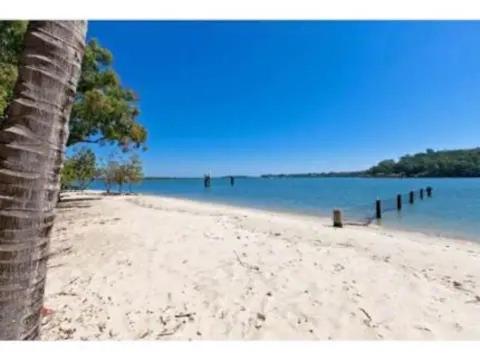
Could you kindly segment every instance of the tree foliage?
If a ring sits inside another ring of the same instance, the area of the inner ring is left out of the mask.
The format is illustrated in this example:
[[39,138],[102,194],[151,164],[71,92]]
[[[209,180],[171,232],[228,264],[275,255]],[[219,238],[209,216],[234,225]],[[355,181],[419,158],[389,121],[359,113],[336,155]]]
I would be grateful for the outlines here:
[[130,192],[131,190],[131,185],[134,184],[141,182],[144,176],[143,174],[143,170],[141,161],[137,154],[133,154],[125,165],[126,179],[127,183],[130,185]]
[[414,155],[406,155],[400,158],[398,162],[391,160],[386,160],[369,169],[366,173],[372,176],[390,176],[413,177],[480,177],[480,148],[473,148],[475,149],[439,151],[435,151],[431,149],[427,149],[425,153],[418,153]]
[[[137,120],[139,113],[137,96],[132,90],[122,86],[118,75],[113,68],[113,56],[109,50],[101,46],[97,40],[93,39],[87,44],[83,59],[81,77],[78,85],[76,98],[72,110],[70,120],[70,133],[67,146],[82,143],[117,144],[124,150],[142,147],[146,143],[147,131]],[[17,75],[18,62],[22,50],[23,38],[27,25],[27,21],[0,21],[0,115],[3,115],[13,93],[13,88]]]
[[102,165],[98,172],[99,178],[103,179],[107,193],[110,193],[113,185],[116,183],[117,173],[119,170],[120,166],[117,160],[110,160],[105,163],[107,164]]
[[87,148],[82,148],[71,156],[65,159],[61,175],[61,184],[63,189],[78,188],[82,190],[86,189],[91,182],[93,181],[97,173],[96,164],[96,158],[94,152]]
[[70,127],[71,134],[68,141],[68,145],[84,142],[93,143],[118,143],[123,149],[127,149],[131,146],[139,147],[146,141],[147,131],[135,120],[139,114],[139,110],[137,106],[138,99],[134,91],[122,87],[118,76],[111,66],[113,61],[112,54],[106,49],[100,46],[97,40],[91,40],[86,48],[82,67],[82,75],[78,87],[77,100],[73,106]]
[[131,185],[141,182],[143,179],[143,167],[140,159],[135,153],[127,159],[116,159],[112,157],[100,169],[98,173],[100,178],[104,181],[107,193],[110,193],[113,185],[117,185],[120,193],[123,191],[123,187],[125,184],[129,184],[131,192]]
[[27,25],[27,21],[0,21],[0,116],[4,114],[7,106],[10,102],[12,98],[14,85],[17,78],[19,58],[23,49],[23,40]]

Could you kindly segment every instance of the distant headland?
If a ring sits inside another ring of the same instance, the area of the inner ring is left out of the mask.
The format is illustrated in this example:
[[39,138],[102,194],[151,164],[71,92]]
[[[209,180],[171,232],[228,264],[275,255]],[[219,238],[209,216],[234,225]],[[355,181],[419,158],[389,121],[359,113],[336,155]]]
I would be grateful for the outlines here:
[[391,159],[383,160],[376,165],[366,170],[360,171],[332,172],[312,173],[282,174],[265,174],[260,177],[264,178],[291,177],[390,177],[394,178],[413,177],[480,177],[480,147],[471,149],[447,150],[435,151],[431,149],[412,155],[404,155],[397,161]]

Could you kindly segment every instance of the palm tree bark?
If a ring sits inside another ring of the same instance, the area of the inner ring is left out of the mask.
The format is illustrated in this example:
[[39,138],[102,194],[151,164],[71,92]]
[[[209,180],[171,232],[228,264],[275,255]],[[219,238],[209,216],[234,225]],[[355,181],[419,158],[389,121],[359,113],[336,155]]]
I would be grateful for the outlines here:
[[9,107],[6,118],[0,125],[0,339],[17,340],[38,338],[45,285],[50,232],[54,222],[54,210],[58,197],[60,172],[63,162],[65,144],[68,137],[68,122],[81,70],[81,63],[85,45],[86,21],[31,21],[24,39],[25,45],[20,65],[13,100]]

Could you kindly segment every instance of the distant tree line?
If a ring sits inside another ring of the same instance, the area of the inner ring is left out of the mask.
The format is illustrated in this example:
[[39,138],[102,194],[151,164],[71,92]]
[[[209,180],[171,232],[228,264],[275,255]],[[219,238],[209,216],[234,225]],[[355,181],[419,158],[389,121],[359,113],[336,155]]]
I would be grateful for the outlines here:
[[381,161],[376,165],[364,171],[340,172],[309,173],[287,174],[266,174],[261,176],[265,178],[282,177],[385,177],[480,177],[480,148],[474,148],[472,149],[435,151],[431,149],[412,155],[407,155],[403,156],[397,161],[390,159]]
[[435,151],[427,148],[426,152],[419,153],[412,155],[406,155],[402,157],[397,161],[391,159],[382,161],[364,173],[368,176],[416,177],[480,177],[480,148],[472,149]]

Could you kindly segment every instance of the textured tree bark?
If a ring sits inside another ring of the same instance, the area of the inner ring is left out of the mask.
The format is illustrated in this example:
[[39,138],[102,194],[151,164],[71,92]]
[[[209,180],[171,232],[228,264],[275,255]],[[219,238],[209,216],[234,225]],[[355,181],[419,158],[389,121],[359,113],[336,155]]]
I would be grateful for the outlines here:
[[68,137],[68,122],[81,70],[81,63],[85,45],[86,21],[30,21],[25,38],[25,43],[13,100],[9,107],[6,118],[0,125],[0,339],[14,340],[35,339],[39,337],[40,320],[46,279],[46,266],[50,233],[52,228],[59,187],[60,172],[63,161],[65,144]]

